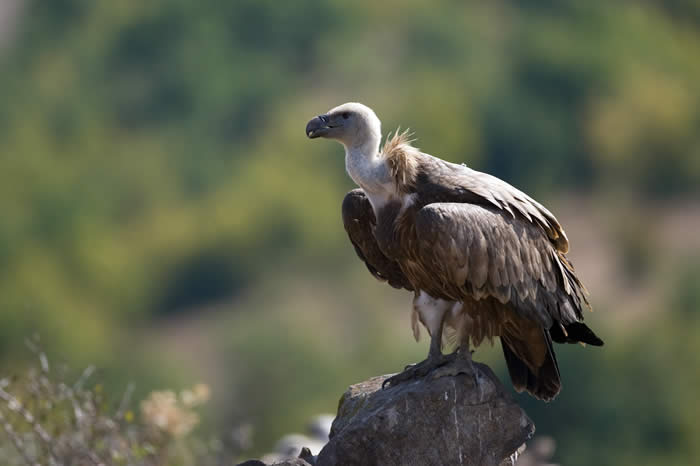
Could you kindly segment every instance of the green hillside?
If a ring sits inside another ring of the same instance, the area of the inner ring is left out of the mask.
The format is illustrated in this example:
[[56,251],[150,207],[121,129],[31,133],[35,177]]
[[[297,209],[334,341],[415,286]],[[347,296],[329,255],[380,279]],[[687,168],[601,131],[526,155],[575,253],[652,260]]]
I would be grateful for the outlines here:
[[[135,380],[140,394],[165,384],[191,386],[193,378],[210,376],[217,408],[209,416],[209,430],[226,429],[248,420],[256,427],[254,453],[266,450],[283,433],[300,428],[311,414],[332,410],[346,385],[422,357],[425,347],[412,342],[408,314],[410,297],[374,283],[354,256],[340,222],[340,202],[352,184],[345,173],[341,147],[307,140],[302,131],[309,118],[345,101],[356,100],[371,105],[382,119],[384,134],[398,126],[412,128],[422,150],[496,174],[567,216],[574,260],[592,283],[603,268],[617,279],[590,288],[597,312],[590,318],[608,344],[602,349],[568,348],[561,353],[565,392],[551,406],[521,399],[540,430],[558,440],[558,461],[565,465],[700,464],[697,385],[700,343],[698,245],[700,176],[700,1],[604,1],[377,2],[240,0],[233,2],[169,0],[134,1],[12,0],[18,5],[14,31],[0,48],[0,348],[0,376],[18,370],[29,356],[22,341],[37,332],[54,359],[65,359],[74,367],[97,364],[110,388]],[[502,365],[499,347],[482,356],[497,367]],[[585,264],[600,254],[614,265]],[[578,203],[591,207],[595,221],[583,216]],[[643,300],[656,311],[635,313]]]

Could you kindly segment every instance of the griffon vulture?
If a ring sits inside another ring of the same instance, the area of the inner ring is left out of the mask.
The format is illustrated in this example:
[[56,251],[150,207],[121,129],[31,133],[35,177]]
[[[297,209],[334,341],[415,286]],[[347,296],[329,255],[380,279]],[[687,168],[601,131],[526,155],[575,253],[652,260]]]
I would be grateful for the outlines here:
[[[307,137],[335,139],[344,146],[346,171],[359,187],[346,195],[342,207],[344,226],[357,253],[373,276],[394,286],[414,292],[412,325],[415,338],[419,336],[418,320],[426,327],[431,339],[427,359],[388,379],[386,383],[392,385],[433,372],[433,376],[461,373],[474,374],[469,345],[477,346],[485,339],[499,337],[512,382],[517,391],[525,390],[535,397],[547,401],[554,398],[561,389],[560,375],[552,343],[585,343],[598,346],[604,344],[583,322],[583,309],[589,308],[586,291],[566,256],[569,246],[567,238],[557,219],[542,205],[514,187],[496,177],[436,158],[413,147],[406,133],[396,132],[380,150],[381,130],[380,120],[370,108],[358,103],[346,103],[312,119],[306,126]],[[441,352],[446,333],[453,334],[459,348],[446,356]]]

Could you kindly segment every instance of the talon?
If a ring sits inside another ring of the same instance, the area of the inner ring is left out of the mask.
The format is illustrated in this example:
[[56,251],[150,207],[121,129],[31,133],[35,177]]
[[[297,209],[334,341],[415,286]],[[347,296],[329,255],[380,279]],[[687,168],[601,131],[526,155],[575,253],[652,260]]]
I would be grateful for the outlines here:
[[448,355],[442,355],[442,354],[430,356],[425,360],[419,363],[406,366],[403,372],[394,375],[386,379],[382,384],[383,389],[389,386],[394,386],[402,382],[427,376],[429,374],[439,368],[451,362],[457,357],[455,353]]
[[434,379],[447,376],[455,376],[459,374],[464,374],[472,377],[475,385],[473,386],[478,386],[478,381],[477,374],[470,356],[474,352],[472,351],[467,352],[468,356],[461,352],[458,351],[453,353],[454,357],[449,364],[444,365],[433,372],[430,376]]

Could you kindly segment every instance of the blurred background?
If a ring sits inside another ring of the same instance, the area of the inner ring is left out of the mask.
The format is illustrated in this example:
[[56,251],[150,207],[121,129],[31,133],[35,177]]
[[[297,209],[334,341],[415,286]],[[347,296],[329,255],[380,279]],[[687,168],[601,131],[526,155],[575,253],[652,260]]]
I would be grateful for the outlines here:
[[[310,118],[348,100],[371,105],[383,121],[384,134],[400,125],[413,130],[423,151],[500,176],[549,206],[565,227],[572,244],[570,257],[590,291],[595,312],[585,318],[607,344],[604,348],[558,347],[564,390],[550,405],[517,395],[541,433],[557,440],[556,461],[566,465],[612,464],[617,465],[700,464],[700,0],[419,2],[238,0],[233,2],[169,0],[101,2],[73,0],[0,0],[0,376],[20,371],[32,357],[23,340],[38,333],[50,358],[78,369],[94,363],[106,388],[118,392],[133,381],[137,397],[167,386],[176,390],[200,382],[210,386],[212,399],[198,430],[226,435],[243,425],[252,428],[251,457],[268,450],[284,433],[301,430],[314,414],[334,411],[346,386],[378,374],[394,372],[426,355],[427,341],[413,342],[409,316],[412,295],[375,281],[356,257],[341,226],[340,203],[352,183],[345,173],[341,145],[305,139],[304,126]],[[499,346],[478,349],[475,358],[491,364],[510,388]]]

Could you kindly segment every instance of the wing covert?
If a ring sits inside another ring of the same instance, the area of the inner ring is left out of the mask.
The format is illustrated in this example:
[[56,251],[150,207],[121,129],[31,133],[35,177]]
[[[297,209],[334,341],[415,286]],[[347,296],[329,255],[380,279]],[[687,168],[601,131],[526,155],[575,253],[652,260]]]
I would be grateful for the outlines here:
[[494,298],[503,304],[510,303],[519,314],[549,328],[555,319],[565,325],[582,320],[582,306],[587,306],[585,290],[573,272],[573,268],[540,226],[519,216],[513,216],[496,207],[462,203],[434,203],[424,207],[417,212],[415,219],[418,259],[426,269],[422,282],[428,280],[434,293],[439,290],[453,300]]
[[541,204],[520,190],[500,179],[491,175],[474,170],[462,165],[450,163],[423,153],[423,158],[422,162],[426,168],[421,172],[426,175],[422,178],[418,176],[418,183],[423,184],[423,188],[431,191],[436,198],[435,202],[454,202],[476,204],[495,207],[506,212],[512,217],[521,216],[529,222],[538,225],[545,233],[557,250],[563,253],[568,252],[569,245],[566,233],[552,213]]

